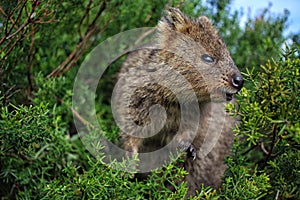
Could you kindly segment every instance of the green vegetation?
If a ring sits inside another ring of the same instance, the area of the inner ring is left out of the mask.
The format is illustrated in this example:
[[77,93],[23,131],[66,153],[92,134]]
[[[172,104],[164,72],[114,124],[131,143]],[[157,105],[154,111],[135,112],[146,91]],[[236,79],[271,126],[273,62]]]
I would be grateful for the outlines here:
[[299,87],[300,83],[299,69],[300,65],[299,53],[299,49],[290,49],[287,47],[279,61],[268,61],[266,64],[259,67],[259,72],[254,72],[254,67],[245,74],[246,78],[250,86],[243,89],[240,95],[239,108],[236,114],[240,115],[240,126],[235,129],[236,135],[243,138],[243,139],[235,143],[234,151],[235,155],[229,164],[234,163],[233,166],[237,165],[237,169],[241,166],[248,166],[259,171],[264,180],[269,180],[263,185],[258,185],[261,193],[265,188],[265,195],[272,197],[269,199],[274,199],[277,193],[283,199],[300,199],[300,194],[299,190],[300,186],[299,177],[300,179],[300,146],[299,139],[300,133],[299,121],[300,115],[299,111],[300,95]]
[[220,191],[220,197],[223,199],[275,199],[280,197],[280,199],[299,199],[300,195],[299,191],[300,185],[299,179],[300,171],[300,145],[299,140],[300,132],[299,121],[300,95],[299,88],[300,82],[299,69],[300,65],[299,52],[299,48],[294,48],[290,49],[286,45],[286,49],[280,57],[279,61],[269,61],[264,65],[259,66],[257,69],[253,68],[247,70],[244,75],[248,83],[248,88],[243,88],[238,97],[239,108],[238,109],[232,104],[228,106],[228,109],[240,118],[240,125],[235,128],[236,138],[233,148],[233,155],[227,159],[228,168],[224,177],[224,182]]
[[[236,63],[244,74],[246,85],[238,96],[239,107],[229,106],[229,110],[240,117],[240,126],[235,128],[236,140],[233,146],[233,155],[225,160],[229,166],[224,176],[224,182],[219,192],[205,186],[194,199],[300,199],[300,87],[300,45],[299,34],[282,35],[287,26],[288,11],[281,14],[271,13],[272,8],[267,8],[260,15],[248,20],[245,27],[240,26],[241,11],[233,11],[230,7],[230,0],[186,1],[124,1],[113,0],[109,1],[73,0],[64,1],[52,0],[39,1],[35,0],[4,0],[0,6],[0,134],[0,199],[146,199],[180,199],[188,192],[185,183],[180,181],[186,172],[176,165],[175,161],[161,169],[156,170],[148,179],[140,181],[134,180],[130,174],[110,168],[101,160],[91,156],[79,139],[74,125],[71,107],[74,79],[82,61],[89,51],[110,36],[133,28],[155,26],[166,5],[181,7],[183,11],[193,16],[208,15],[219,29],[231,52]],[[109,95],[113,86],[115,70],[111,69],[106,74],[102,84],[107,86],[104,91],[99,91],[96,108],[104,134],[111,140],[116,141],[118,131],[111,116]],[[168,189],[169,184],[176,188],[175,193]]]

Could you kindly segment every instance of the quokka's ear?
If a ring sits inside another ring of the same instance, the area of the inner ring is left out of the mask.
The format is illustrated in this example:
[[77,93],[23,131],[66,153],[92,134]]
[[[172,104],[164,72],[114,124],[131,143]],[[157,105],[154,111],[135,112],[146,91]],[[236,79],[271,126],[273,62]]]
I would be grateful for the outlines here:
[[200,16],[196,21],[197,26],[200,27],[201,27],[201,29],[209,34],[215,35],[214,37],[216,38],[220,37],[216,35],[218,35],[218,31],[217,30],[213,25],[209,18],[208,18],[205,16]]
[[186,28],[190,23],[190,19],[182,13],[179,9],[175,8],[169,8],[164,17],[160,20],[158,24],[158,28],[160,31],[173,30],[181,32],[182,29],[186,29]]
[[205,28],[210,28],[208,29],[213,28],[214,28],[210,20],[211,19],[209,19],[205,16],[201,16],[197,19],[197,23],[201,28],[202,26],[205,30]]

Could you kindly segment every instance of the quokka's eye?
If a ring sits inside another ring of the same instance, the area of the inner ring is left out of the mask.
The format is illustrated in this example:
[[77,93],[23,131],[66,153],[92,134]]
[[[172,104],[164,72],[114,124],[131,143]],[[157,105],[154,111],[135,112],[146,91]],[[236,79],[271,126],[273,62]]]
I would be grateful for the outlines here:
[[211,64],[209,63],[214,63],[214,59],[210,56],[206,54],[202,55],[202,60],[205,62]]

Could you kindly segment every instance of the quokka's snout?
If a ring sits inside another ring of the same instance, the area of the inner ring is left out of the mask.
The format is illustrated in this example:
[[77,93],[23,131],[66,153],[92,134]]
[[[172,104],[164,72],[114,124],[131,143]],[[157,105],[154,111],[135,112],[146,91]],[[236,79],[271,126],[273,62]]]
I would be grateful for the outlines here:
[[239,74],[234,76],[233,76],[232,81],[232,85],[235,89],[236,88],[239,92],[240,90],[243,86],[244,82],[243,77]]

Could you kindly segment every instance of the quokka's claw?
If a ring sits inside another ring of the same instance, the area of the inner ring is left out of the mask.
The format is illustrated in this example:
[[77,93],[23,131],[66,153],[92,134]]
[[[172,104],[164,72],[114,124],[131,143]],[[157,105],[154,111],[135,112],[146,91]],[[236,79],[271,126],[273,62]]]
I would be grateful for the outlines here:
[[190,157],[194,158],[192,159],[195,160],[197,156],[196,149],[191,143],[187,142],[182,142],[179,144],[179,148],[181,151],[185,151],[187,152],[187,156]]
[[191,144],[188,149],[187,151],[187,155],[188,157],[192,157],[194,161],[196,159],[197,155],[197,153],[195,147]]

